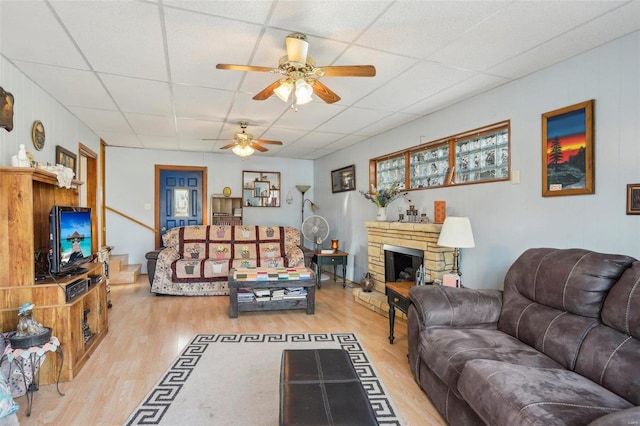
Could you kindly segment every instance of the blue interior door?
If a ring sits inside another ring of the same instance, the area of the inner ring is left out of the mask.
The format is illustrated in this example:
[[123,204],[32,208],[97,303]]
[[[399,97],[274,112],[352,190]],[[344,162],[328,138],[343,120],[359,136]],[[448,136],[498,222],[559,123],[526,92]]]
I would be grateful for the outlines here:
[[[157,207],[159,212],[160,226],[160,234],[163,235],[169,229],[180,226],[199,225],[203,225],[203,172],[195,170],[193,171],[162,169],[159,174],[159,204]],[[160,245],[163,241],[160,237]]]

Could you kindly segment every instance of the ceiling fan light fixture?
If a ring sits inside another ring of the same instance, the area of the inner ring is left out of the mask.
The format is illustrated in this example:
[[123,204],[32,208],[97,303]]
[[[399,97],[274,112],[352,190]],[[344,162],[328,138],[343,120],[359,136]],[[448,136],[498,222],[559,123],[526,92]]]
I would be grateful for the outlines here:
[[306,63],[307,56],[309,43],[308,42],[305,35],[300,33],[294,33],[287,36],[285,40],[287,51],[288,61],[300,64],[304,66]]
[[293,89],[293,84],[288,80],[281,80],[280,84],[281,85],[274,89],[274,93],[284,102],[288,102],[289,97]]
[[311,95],[313,94],[313,90],[312,86],[303,79],[298,79],[295,84],[296,87],[295,92],[296,100],[296,104],[301,105],[308,103],[312,100]]
[[232,152],[237,155],[241,157],[247,157],[253,154],[255,151],[252,147],[246,144],[238,144],[232,148]]

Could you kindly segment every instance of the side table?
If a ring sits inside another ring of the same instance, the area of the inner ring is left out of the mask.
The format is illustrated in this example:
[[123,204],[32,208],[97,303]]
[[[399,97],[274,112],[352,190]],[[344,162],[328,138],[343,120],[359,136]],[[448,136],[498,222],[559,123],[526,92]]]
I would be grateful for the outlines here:
[[[56,337],[52,336],[50,340],[43,345],[33,346],[25,349],[13,348],[8,344],[0,360],[0,366],[6,358],[10,363],[14,363],[22,375],[25,385],[27,401],[27,411],[26,415],[30,417],[33,399],[33,393],[39,389],[40,371],[40,367],[47,352],[56,352],[60,358],[61,361],[56,384],[56,389],[60,396],[65,396],[60,391],[59,386],[59,382],[64,360],[64,355],[60,343]],[[27,384],[27,378],[25,372],[25,367],[30,368],[32,378],[31,383]]]
[[387,298],[389,307],[389,321],[390,331],[389,340],[392,345],[394,341],[394,330],[395,310],[396,308],[406,314],[407,314],[411,302],[409,298],[409,291],[410,287],[414,286],[415,282],[391,282],[385,284],[385,290],[387,294]]
[[334,280],[336,276],[336,269],[337,265],[342,265],[343,275],[343,288],[346,287],[346,270],[348,255],[348,253],[339,251],[331,253],[322,253],[316,251],[311,261],[316,264],[316,284],[319,289],[321,286],[321,278],[322,266],[329,265],[333,265],[334,273]]

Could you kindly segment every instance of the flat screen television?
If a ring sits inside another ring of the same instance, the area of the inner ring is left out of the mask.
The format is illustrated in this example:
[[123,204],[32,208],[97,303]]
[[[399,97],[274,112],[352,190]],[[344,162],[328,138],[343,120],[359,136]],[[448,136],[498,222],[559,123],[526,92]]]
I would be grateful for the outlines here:
[[49,267],[51,273],[61,275],[82,272],[82,265],[92,260],[92,243],[91,208],[85,207],[56,206],[52,207],[49,215],[50,243],[50,252]]

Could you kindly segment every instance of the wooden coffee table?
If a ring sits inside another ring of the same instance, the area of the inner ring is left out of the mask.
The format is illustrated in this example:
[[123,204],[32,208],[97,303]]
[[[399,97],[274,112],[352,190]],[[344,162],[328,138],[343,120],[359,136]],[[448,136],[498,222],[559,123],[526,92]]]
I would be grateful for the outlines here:
[[[303,268],[307,273],[306,277],[286,279],[281,279],[259,280],[255,278],[236,278],[235,269],[230,270],[228,281],[230,304],[230,310],[229,314],[230,318],[238,318],[238,311],[268,311],[275,310],[306,309],[308,315],[314,314],[315,310],[315,285],[316,281],[314,272],[308,268]],[[249,288],[254,289],[263,288],[276,289],[290,287],[304,287],[307,291],[306,298],[262,301],[238,302],[238,288]],[[261,268],[268,270],[269,268]]]

